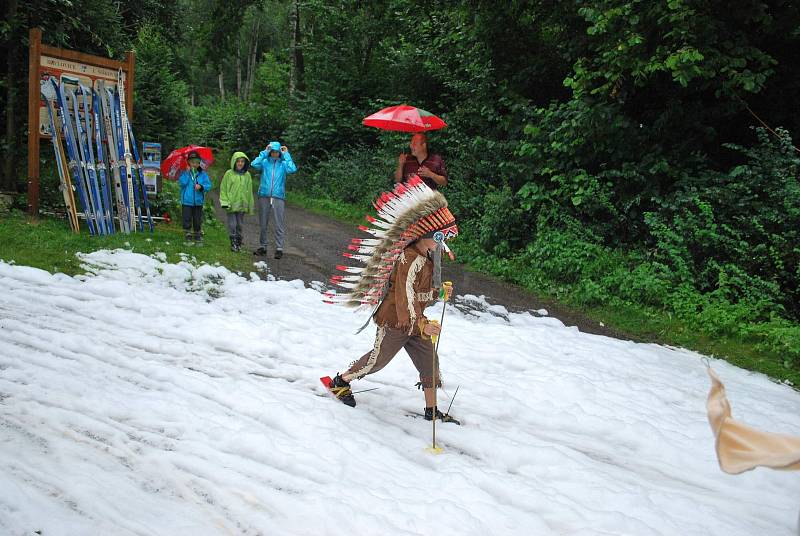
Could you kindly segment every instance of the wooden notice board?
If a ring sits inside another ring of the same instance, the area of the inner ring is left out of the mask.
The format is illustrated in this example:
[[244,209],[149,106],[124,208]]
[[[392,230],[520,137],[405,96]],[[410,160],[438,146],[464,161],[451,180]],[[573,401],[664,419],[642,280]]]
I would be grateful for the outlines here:
[[59,80],[62,74],[77,78],[86,86],[95,87],[98,80],[104,80],[108,87],[116,87],[118,70],[122,68],[125,85],[125,95],[128,118],[133,119],[133,88],[135,61],[135,54],[131,51],[127,52],[125,62],[46,45],[41,42],[43,32],[38,28],[31,28],[29,34],[29,78],[28,101],[28,209],[31,215],[38,216],[39,204],[40,174],[39,160],[40,150],[40,139],[50,137],[49,120],[46,107],[40,96],[40,81],[54,77]]

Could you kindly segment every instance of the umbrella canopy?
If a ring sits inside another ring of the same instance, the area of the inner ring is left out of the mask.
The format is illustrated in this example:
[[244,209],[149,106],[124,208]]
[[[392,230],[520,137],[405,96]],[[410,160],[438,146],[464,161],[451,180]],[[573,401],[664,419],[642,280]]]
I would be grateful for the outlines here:
[[207,169],[214,161],[212,150],[207,147],[192,145],[174,150],[169,155],[161,164],[161,172],[163,177],[173,180],[177,180],[182,171],[188,169],[188,163],[187,158],[190,153],[195,152],[200,156],[202,169]]
[[378,128],[383,130],[407,132],[421,132],[440,129],[447,126],[445,122],[441,119],[429,112],[409,105],[398,105],[385,108],[365,118],[362,122],[364,125]]

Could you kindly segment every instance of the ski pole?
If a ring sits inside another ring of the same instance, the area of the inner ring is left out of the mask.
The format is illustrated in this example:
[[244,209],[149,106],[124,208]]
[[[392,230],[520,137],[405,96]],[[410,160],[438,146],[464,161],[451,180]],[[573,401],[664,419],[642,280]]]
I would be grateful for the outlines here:
[[[433,453],[438,453],[442,452],[442,449],[437,447],[436,444],[437,394],[438,386],[438,360],[437,349],[439,337],[438,335],[431,335],[433,368],[432,375],[433,400],[432,415],[432,445],[429,450]],[[433,325],[440,326],[440,323],[434,320],[429,323]]]
[[[445,314],[446,306],[452,291],[452,282],[447,281],[442,283],[442,288],[440,292],[440,297],[443,301],[443,307],[441,317],[439,324],[441,327],[443,324]],[[436,340],[436,345],[435,350],[438,356],[438,346],[439,338],[437,335]]]
[[449,415],[449,412],[451,408],[460,387],[460,386],[461,385],[457,386],[456,390],[451,400],[446,413],[445,414],[445,415]]

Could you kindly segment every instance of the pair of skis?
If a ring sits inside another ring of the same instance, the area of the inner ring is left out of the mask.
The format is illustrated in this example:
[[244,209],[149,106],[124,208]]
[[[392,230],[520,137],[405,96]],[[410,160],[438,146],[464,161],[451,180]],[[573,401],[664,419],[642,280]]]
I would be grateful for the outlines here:
[[[139,155],[132,129],[127,117],[124,99],[124,83],[120,69],[115,92],[108,89],[101,80],[96,91],[80,84],[78,80],[64,76],[60,85],[53,79],[41,83],[41,93],[48,110],[57,168],[71,227],[77,231],[78,223],[73,188],[77,193],[91,235],[105,235],[115,233],[113,194],[120,231],[127,233],[144,230],[145,218],[149,229],[153,232],[153,224]],[[65,156],[59,135],[64,135]],[[57,115],[61,119],[59,128],[56,119]]]

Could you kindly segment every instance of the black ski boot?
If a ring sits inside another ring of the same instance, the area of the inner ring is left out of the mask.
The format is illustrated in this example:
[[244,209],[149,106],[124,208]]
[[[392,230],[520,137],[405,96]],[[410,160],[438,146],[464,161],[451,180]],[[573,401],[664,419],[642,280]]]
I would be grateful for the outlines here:
[[[452,423],[458,425],[462,424],[458,420],[452,417],[448,414],[443,414],[436,407],[436,417],[437,419],[447,423]],[[431,421],[433,417],[433,412],[434,408],[426,407],[424,415],[425,420]]]
[[338,400],[351,407],[355,407],[356,403],[355,399],[350,388],[350,384],[341,378],[341,377],[338,373],[332,380],[330,389],[331,393],[335,395]]
[[275,259],[281,259],[283,255],[283,250],[278,249],[278,250],[275,251],[274,256]]

